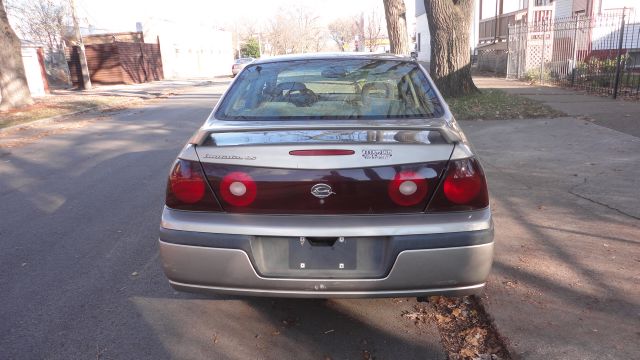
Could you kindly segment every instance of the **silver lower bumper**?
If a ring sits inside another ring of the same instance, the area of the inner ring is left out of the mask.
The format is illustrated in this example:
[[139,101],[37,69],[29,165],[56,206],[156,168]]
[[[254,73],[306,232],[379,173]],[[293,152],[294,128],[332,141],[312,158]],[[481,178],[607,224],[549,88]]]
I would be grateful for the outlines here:
[[480,291],[490,271],[493,253],[493,243],[466,246],[430,249],[405,250],[399,253],[388,275],[382,278],[370,279],[310,279],[262,277],[257,273],[245,251],[237,249],[217,248],[177,244],[160,241],[160,251],[165,273],[173,287],[179,290],[195,292],[207,292],[246,295],[289,297],[309,297],[324,298],[417,296],[440,295],[465,295]]

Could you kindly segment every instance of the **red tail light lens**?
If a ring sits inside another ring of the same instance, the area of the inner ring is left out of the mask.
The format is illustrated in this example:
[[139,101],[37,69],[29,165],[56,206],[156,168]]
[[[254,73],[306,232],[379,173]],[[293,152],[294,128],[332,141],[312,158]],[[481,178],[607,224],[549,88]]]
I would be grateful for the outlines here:
[[396,174],[389,184],[388,187],[388,193],[393,202],[401,206],[413,206],[423,201],[428,192],[428,188],[427,181],[418,174],[411,171],[403,171]]
[[474,158],[467,158],[469,159],[453,160],[450,163],[444,178],[441,184],[429,205],[426,211],[464,211],[484,208],[489,205],[487,186],[484,174],[478,161]]
[[220,195],[224,201],[233,206],[242,207],[250,205],[255,200],[257,193],[257,187],[255,182],[251,176],[243,172],[232,172],[223,177],[220,183]]
[[184,210],[213,211],[220,211],[220,206],[214,198],[209,188],[199,163],[191,161],[179,159],[175,164],[170,174],[167,187],[166,204],[169,207]]
[[455,162],[453,165],[454,168],[445,179],[443,185],[443,190],[446,197],[452,202],[458,204],[465,204],[472,200],[478,195],[481,190],[483,183],[482,179],[470,164],[462,162]]

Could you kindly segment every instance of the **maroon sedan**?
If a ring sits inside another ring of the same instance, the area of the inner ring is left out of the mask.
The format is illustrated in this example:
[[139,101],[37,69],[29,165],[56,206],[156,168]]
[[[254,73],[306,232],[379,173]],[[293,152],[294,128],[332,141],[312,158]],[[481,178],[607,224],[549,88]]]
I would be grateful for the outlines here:
[[181,151],[170,172],[160,231],[160,252],[165,273],[174,289],[188,291],[283,297],[363,297],[424,296],[436,294],[461,295],[481,291],[490,271],[493,253],[493,228],[486,181],[480,162],[425,70],[412,59],[387,55],[337,54],[280,57],[253,61],[240,73],[204,124]]
[[246,58],[240,58],[236,60],[232,66],[232,76],[234,77],[251,62],[254,61],[254,58],[248,57]]

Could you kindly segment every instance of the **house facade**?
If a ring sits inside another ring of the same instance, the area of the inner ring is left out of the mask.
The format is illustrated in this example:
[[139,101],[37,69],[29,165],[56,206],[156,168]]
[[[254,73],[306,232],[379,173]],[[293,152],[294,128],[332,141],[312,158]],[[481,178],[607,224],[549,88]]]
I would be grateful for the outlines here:
[[512,24],[538,24],[546,22],[559,21],[575,16],[591,17],[621,13],[625,9],[630,13],[640,6],[640,0],[479,0],[479,33],[478,37],[479,45],[490,43],[507,42],[508,26]]

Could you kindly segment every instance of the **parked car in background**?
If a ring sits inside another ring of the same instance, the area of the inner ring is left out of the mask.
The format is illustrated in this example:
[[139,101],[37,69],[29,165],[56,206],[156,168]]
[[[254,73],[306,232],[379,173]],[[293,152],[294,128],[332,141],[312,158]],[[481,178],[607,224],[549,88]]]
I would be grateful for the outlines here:
[[232,66],[232,74],[234,77],[243,69],[250,63],[255,60],[255,59],[251,57],[246,57],[248,58],[242,58],[236,59],[233,65]]
[[493,227],[486,181],[480,162],[425,70],[416,61],[393,55],[347,54],[278,57],[253,61],[240,73],[207,120],[178,155],[169,176],[159,238],[160,252],[164,271],[175,290],[282,297],[363,297],[426,296],[435,294],[464,295],[481,291],[490,270],[493,256]]

